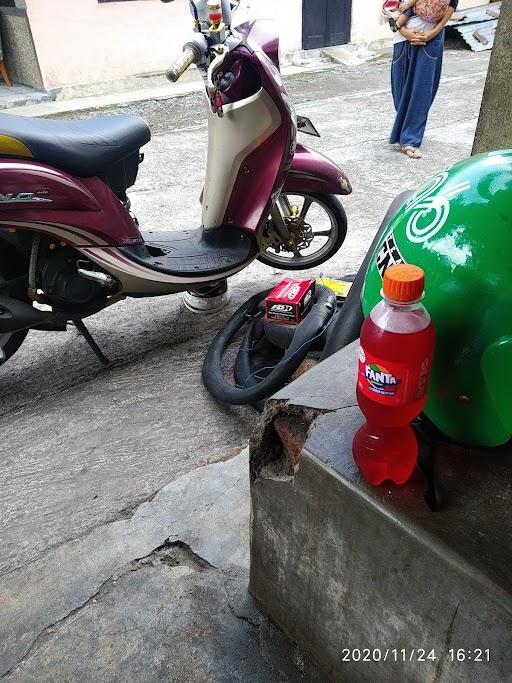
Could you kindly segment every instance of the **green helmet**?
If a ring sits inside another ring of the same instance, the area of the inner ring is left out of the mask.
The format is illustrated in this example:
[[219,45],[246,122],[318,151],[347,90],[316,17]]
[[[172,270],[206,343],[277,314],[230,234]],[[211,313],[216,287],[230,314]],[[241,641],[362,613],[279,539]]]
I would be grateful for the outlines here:
[[484,446],[495,446],[508,442],[512,433],[512,149],[475,156],[436,176],[405,202],[391,220],[372,256],[365,280],[362,305],[365,317],[381,297],[382,276],[386,268],[394,263],[407,262],[422,267],[426,275],[426,290],[424,303],[432,318],[437,332],[437,342],[425,414],[445,435],[457,441]]

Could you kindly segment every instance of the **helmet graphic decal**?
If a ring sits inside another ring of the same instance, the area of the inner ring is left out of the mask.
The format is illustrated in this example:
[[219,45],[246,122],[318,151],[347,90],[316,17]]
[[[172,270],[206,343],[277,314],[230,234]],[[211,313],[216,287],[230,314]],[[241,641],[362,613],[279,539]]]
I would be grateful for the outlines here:
[[382,279],[385,271],[392,265],[395,265],[405,263],[405,261],[395,241],[393,230],[391,231],[386,238],[376,256],[376,264],[379,273]]
[[405,215],[409,215],[406,226],[406,236],[412,243],[422,243],[436,235],[444,227],[450,212],[450,199],[470,188],[469,181],[461,182],[442,194],[434,194],[446,181],[449,173],[443,172],[430,181],[427,186],[411,197],[406,205]]

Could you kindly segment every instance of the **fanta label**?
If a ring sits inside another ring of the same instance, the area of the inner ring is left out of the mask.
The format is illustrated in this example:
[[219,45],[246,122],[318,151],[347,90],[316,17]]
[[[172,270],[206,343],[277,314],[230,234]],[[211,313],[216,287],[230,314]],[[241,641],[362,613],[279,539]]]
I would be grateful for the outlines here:
[[431,360],[427,358],[413,366],[404,363],[392,362],[380,359],[370,354],[360,346],[358,378],[358,387],[363,394],[374,401],[387,405],[399,406],[414,402],[422,398],[426,392],[430,370]]

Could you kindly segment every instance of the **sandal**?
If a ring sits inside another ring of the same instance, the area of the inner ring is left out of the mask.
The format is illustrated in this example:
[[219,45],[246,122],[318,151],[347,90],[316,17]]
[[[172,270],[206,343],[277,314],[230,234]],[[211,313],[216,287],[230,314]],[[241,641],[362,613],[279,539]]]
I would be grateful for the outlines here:
[[422,153],[419,148],[416,148],[412,146],[408,145],[400,147],[400,151],[405,154],[408,158],[413,159],[418,159],[422,158]]

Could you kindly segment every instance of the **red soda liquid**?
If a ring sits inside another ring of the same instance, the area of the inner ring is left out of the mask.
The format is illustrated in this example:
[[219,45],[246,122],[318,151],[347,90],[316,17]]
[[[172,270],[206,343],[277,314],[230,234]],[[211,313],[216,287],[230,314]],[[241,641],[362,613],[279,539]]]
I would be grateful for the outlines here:
[[[408,334],[402,334],[381,329],[368,317],[364,322],[361,334],[361,346],[372,355],[394,362],[417,366],[426,358],[431,356],[435,342],[435,332],[431,320],[426,328],[419,332]],[[384,405],[373,401],[363,394],[358,385],[356,391],[359,405],[366,418],[374,425],[384,428],[391,428],[407,425],[421,413],[426,401],[426,392],[418,398],[401,405]]]
[[367,421],[358,431],[353,442],[353,457],[364,477],[372,484],[378,485],[387,479],[401,485],[408,480],[414,470],[417,461],[418,449],[416,436],[409,423],[418,416],[425,405],[428,382],[435,342],[435,330],[427,312],[419,302],[396,302],[383,300],[374,308],[363,324],[360,338],[361,348],[356,392],[358,403]]

